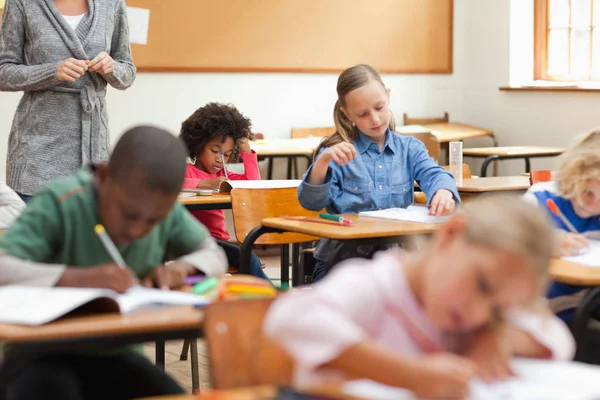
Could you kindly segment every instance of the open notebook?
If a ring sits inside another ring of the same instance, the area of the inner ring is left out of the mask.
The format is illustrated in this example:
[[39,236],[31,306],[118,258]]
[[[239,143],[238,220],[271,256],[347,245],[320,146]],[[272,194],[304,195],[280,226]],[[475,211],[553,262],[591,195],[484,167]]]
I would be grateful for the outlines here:
[[563,257],[563,259],[569,261],[586,265],[592,267],[600,267],[600,240],[589,240],[589,248],[579,255]]
[[[580,363],[537,360],[527,359],[514,359],[513,364],[513,370],[516,376],[500,382],[487,384],[477,380],[471,383],[469,400],[595,400],[600,399],[600,367]],[[416,400],[416,397],[406,390],[390,387],[366,380],[350,381],[344,385],[344,392],[358,397],[376,400]]]
[[204,306],[210,302],[204,297],[195,294],[175,291],[167,291],[136,286],[131,288],[124,294],[120,294],[108,289],[82,288],[56,288],[21,286],[6,286],[0,288],[0,323],[7,323],[27,325],[39,325],[47,323],[83,307],[88,307],[91,312],[120,312],[124,314],[152,307],[182,305]]
[[[287,188],[297,188],[302,181],[300,180],[241,180],[231,181],[227,180],[222,182],[221,183],[219,189],[215,190],[215,192],[228,193],[234,188],[255,189],[264,189]],[[182,189],[183,192],[200,193],[207,189]]]
[[430,216],[428,207],[419,205],[412,205],[406,208],[391,208],[382,210],[374,211],[359,212],[359,216],[378,218],[385,219],[424,223],[441,223],[447,220],[447,217],[440,217]]

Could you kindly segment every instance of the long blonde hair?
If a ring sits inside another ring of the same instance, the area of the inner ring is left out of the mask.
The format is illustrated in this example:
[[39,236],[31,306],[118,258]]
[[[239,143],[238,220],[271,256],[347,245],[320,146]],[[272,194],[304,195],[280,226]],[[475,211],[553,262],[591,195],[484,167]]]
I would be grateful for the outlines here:
[[576,137],[574,144],[560,156],[559,163],[555,180],[558,190],[559,195],[565,198],[570,199],[574,198],[577,194],[582,192],[590,181],[596,180],[600,181],[600,130],[595,130],[585,135]]
[[541,290],[545,288],[548,277],[548,268],[552,253],[555,233],[547,217],[540,209],[515,196],[503,195],[505,196],[491,196],[475,199],[461,206],[458,212],[464,214],[466,227],[466,237],[469,242],[487,247],[491,249],[504,251],[528,258],[533,261]]
[[[359,64],[344,70],[340,75],[337,82],[337,92],[338,98],[334,107],[333,115],[336,131],[333,135],[326,137],[319,145],[314,154],[314,159],[323,147],[329,147],[342,142],[352,142],[357,136],[357,132],[351,120],[342,112],[341,108],[346,106],[345,97],[348,93],[367,84],[372,80],[379,82],[385,89],[385,86],[378,71],[369,65],[365,64]],[[393,116],[390,111],[391,116],[389,128],[395,131],[395,121]]]

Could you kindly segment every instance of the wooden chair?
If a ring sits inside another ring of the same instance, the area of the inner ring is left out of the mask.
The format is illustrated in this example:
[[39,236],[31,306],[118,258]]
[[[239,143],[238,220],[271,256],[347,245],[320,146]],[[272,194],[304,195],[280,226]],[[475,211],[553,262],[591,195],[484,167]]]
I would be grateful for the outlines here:
[[[424,192],[415,192],[414,198],[414,202],[418,204],[427,204],[426,196]],[[463,179],[467,179],[472,178],[471,170],[468,164],[463,164]],[[449,170],[449,166],[442,166],[447,170]]]
[[273,299],[254,299],[246,300],[215,302],[207,307],[204,322],[204,329],[210,366],[212,386],[216,389],[228,389],[264,385],[282,385],[289,386],[292,380],[293,364],[292,359],[275,343],[263,335],[262,330],[264,318]]
[[400,134],[406,136],[411,136],[422,142],[425,146],[428,151],[430,157],[432,157],[437,164],[439,161],[441,151],[441,147],[439,142],[436,136],[430,133],[422,132],[424,133],[420,133]]
[[530,184],[532,185],[536,183],[544,182],[548,182],[552,180],[552,171],[550,170],[535,170],[530,172],[529,176]]
[[403,125],[424,125],[428,124],[449,122],[449,115],[446,111],[443,117],[439,117],[417,118],[413,118],[409,117],[407,113],[403,113]]
[[[297,187],[291,188],[251,189],[234,188],[231,192],[232,206],[235,234],[237,240],[243,242],[250,231],[259,226],[263,218],[287,216],[315,216],[320,213],[304,209],[298,201],[297,192]],[[263,235],[254,243],[258,245],[281,245],[281,283],[289,283],[289,244],[294,244],[310,242],[320,239],[313,236],[288,232],[281,234],[274,233]],[[294,274],[291,281],[295,286],[304,281],[304,273],[298,262],[299,258],[299,245],[294,245],[292,249],[292,267]]]
[[[304,209],[297,200],[297,187],[289,188],[251,189],[234,188],[231,192],[232,208],[236,240],[243,242],[248,233],[253,229],[260,225],[263,218],[286,216],[315,216],[319,213]],[[312,242],[320,239],[317,237],[294,233],[287,233],[281,234],[274,233],[262,235],[254,244],[258,245],[281,245],[281,284],[289,283],[289,269],[290,263],[289,244],[293,244],[292,249],[292,267],[293,274],[292,282],[294,286],[305,282],[304,271],[299,261],[300,257],[300,247],[298,243]],[[194,354],[197,350],[197,343],[195,339],[191,339],[184,342],[180,359],[185,359],[190,348],[192,353],[191,367],[192,371],[192,390],[198,390],[198,365],[197,358]]]

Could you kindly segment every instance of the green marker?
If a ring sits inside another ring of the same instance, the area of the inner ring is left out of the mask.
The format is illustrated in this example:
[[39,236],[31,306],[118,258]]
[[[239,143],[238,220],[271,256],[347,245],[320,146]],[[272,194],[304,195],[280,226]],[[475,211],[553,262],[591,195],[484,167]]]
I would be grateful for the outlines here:
[[192,292],[196,294],[204,294],[216,287],[219,281],[218,278],[209,278],[200,282],[196,284],[192,287]]

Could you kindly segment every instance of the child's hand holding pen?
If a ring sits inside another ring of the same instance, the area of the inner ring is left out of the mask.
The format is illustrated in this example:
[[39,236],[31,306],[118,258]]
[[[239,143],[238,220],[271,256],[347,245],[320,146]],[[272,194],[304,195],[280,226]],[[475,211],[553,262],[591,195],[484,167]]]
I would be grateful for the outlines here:
[[177,289],[183,286],[187,277],[198,272],[194,267],[186,263],[176,261],[166,265],[160,265],[156,267],[142,280],[141,284],[146,287],[155,287],[164,290]]
[[555,252],[554,256],[559,257],[572,256],[584,253],[588,247],[589,243],[587,238],[581,234],[563,231],[564,230],[557,230],[557,238],[556,236],[557,243]]
[[558,231],[557,240],[557,246],[555,246],[556,252],[555,256],[560,257],[577,255],[587,251],[589,244],[587,238],[580,234],[574,226],[562,212],[556,203],[551,199],[546,199],[546,205],[553,214],[560,219],[562,223],[566,226],[569,232],[561,230]]
[[85,269],[81,268],[67,268],[55,286],[70,287],[83,287],[104,288],[111,289],[117,292],[122,293],[126,292],[130,287],[134,286],[138,281],[130,269],[121,267],[114,263],[108,263]]

